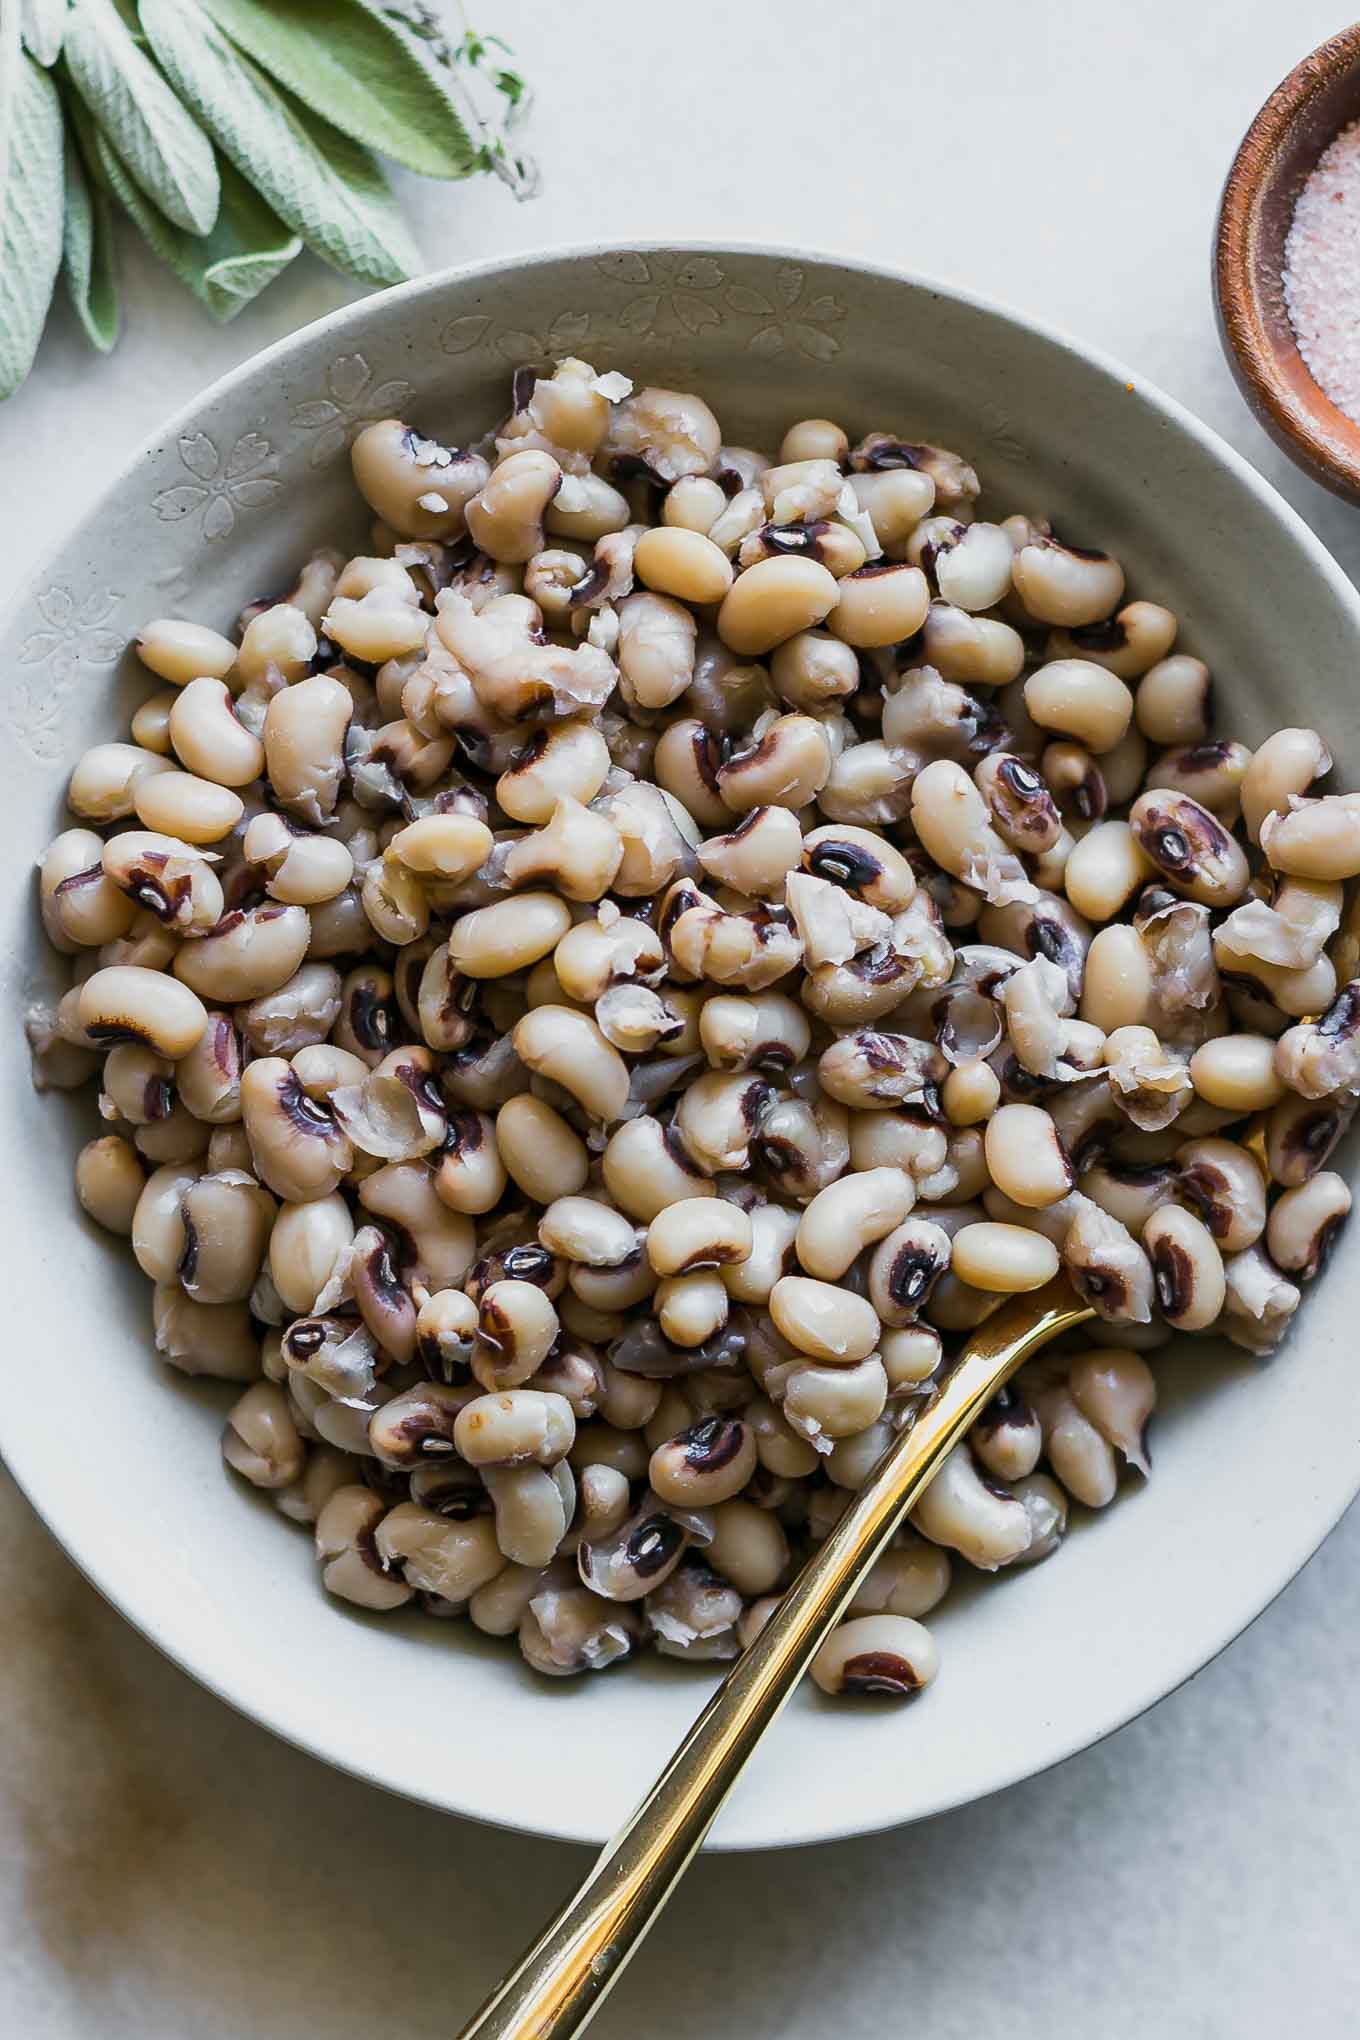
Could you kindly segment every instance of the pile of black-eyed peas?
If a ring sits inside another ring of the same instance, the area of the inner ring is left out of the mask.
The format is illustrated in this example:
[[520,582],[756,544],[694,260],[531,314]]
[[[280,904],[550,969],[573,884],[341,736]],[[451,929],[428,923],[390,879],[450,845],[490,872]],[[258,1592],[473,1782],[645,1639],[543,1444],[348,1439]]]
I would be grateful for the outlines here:
[[1256,750],[1210,736],[1210,676],[1158,602],[1129,599],[1117,560],[1062,541],[1039,515],[980,516],[978,476],[960,454],[811,418],[790,427],[775,458],[727,443],[706,403],[571,360],[515,376],[512,412],[492,439],[452,449],[392,419],[358,434],[352,465],[374,519],[367,555],[315,554],[286,594],[252,604],[231,634],[175,618],[147,623],[136,650],[160,683],[118,742],[81,757],[39,879],[44,924],[75,980],[29,1027],[38,1083],[71,1088],[95,1078],[105,1131],[79,1154],[75,1188],[87,1213],[130,1243],[152,1284],[155,1346],[173,1366],[239,1384],[221,1447],[228,1465],[314,1533],[324,1586],[358,1606],[469,1618],[551,1675],[596,1669],[645,1647],[702,1660],[734,1657],[974,1325],[1063,1268],[1104,1320],[1101,1337],[1048,1353],[989,1407],[871,1574],[814,1669],[825,1691],[916,1692],[937,1670],[925,1616],[948,1591],[952,1553],[988,1571],[1048,1556],[1077,1504],[1107,1505],[1127,1465],[1143,1475],[1155,1384],[1145,1355],[1178,1332],[1219,1332],[1256,1355],[1275,1347],[1352,1201],[1329,1159],[1360,1092],[1360,796],[1314,792],[1332,762],[1315,731],[1282,729]]

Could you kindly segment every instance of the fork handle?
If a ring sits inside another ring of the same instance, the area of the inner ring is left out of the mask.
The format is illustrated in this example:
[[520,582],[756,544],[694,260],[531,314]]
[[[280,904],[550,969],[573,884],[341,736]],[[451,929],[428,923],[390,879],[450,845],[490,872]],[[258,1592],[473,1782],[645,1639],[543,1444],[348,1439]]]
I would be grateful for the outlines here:
[[976,1330],[950,1376],[930,1404],[895,1438],[824,1543],[813,1553],[756,1640],[735,1663],[634,1813],[603,1851],[585,1880],[462,2032],[458,2040],[564,2040],[583,2031],[651,1926],[700,1845],[752,1751],[785,1702],[862,1579],[951,1449],[993,1395],[1035,1349],[1093,1313],[1060,1277],[1035,1294],[1017,1297]]

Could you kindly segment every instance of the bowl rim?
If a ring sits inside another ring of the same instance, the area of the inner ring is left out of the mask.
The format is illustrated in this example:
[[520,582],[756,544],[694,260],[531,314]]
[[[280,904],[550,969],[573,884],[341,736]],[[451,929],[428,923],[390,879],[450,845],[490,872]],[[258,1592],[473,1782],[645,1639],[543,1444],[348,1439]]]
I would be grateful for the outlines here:
[[[612,255],[657,253],[802,262],[875,279],[956,303],[1068,354],[1143,400],[1235,478],[1291,536],[1316,572],[1360,625],[1360,592],[1301,516],[1247,459],[1170,394],[1105,351],[1016,308],[911,270],[800,244],[636,236],[618,240],[551,245],[442,269],[350,302],[278,339],[203,388],[138,445],[67,533],[41,552],[23,574],[26,582],[61,559],[80,533],[106,514],[111,501],[166,442],[259,372],[330,333],[458,286],[562,262],[594,263]],[[536,1819],[533,1824],[428,1795],[383,1772],[356,1753],[321,1746],[293,1728],[276,1705],[220,1664],[199,1664],[190,1649],[140,1614],[129,1584],[107,1544],[84,1530],[69,1531],[62,1521],[60,1484],[35,1440],[27,1447],[22,1426],[7,1424],[0,1405],[0,1455],[27,1501],[83,1577],[169,1661],[242,1715],[298,1749],[369,1785],[436,1811],[526,1835],[597,1846],[605,1837],[599,1829]],[[947,1792],[912,1816],[894,1814],[833,1829],[750,1840],[717,1832],[702,1845],[717,1854],[801,1846],[880,1833],[990,1797],[1094,1747],[1184,1685],[1260,1617],[1320,1547],[1360,1491],[1360,1455],[1356,1456],[1352,1482],[1320,1526],[1312,1515],[1291,1538],[1281,1522],[1277,1564],[1256,1580],[1257,1604],[1244,1619],[1237,1612],[1201,1636],[1173,1670],[1063,1748],[1006,1766],[980,1790]],[[0,612],[0,637],[11,628],[27,599],[21,590]],[[713,1690],[705,1681],[695,1692],[696,1715]]]
[[1213,274],[1215,313],[1225,356],[1243,396],[1277,444],[1318,483],[1347,500],[1360,503],[1360,425],[1336,406],[1316,382],[1316,409],[1332,429],[1322,433],[1279,369],[1277,344],[1270,337],[1257,275],[1256,247],[1262,198],[1282,145],[1311,101],[1349,68],[1360,86],[1360,21],[1327,38],[1296,64],[1264,102],[1239,144],[1223,185],[1214,237]]

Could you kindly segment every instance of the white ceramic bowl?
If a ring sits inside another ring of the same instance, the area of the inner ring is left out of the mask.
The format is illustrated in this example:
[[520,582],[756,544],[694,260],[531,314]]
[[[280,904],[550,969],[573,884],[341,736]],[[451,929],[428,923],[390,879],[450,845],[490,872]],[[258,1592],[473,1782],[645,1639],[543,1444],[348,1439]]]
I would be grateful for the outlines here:
[[[1136,589],[1176,606],[1185,642],[1213,665],[1224,729],[1250,741],[1287,722],[1316,721],[1336,749],[1341,783],[1360,785],[1353,677],[1360,668],[1360,598],[1300,520],[1234,453],[1164,396],[1107,362],[993,308],[895,275],[818,258],[738,248],[628,248],[556,254],[427,279],[364,301],[301,332],[217,384],[142,451],[39,575],[2,635],[9,869],[22,874],[61,823],[64,775],[84,745],[119,734],[151,683],[122,647],[147,616],[176,611],[224,628],[244,601],[280,588],[312,545],[363,533],[344,448],[361,422],[397,411],[442,437],[466,437],[502,412],[510,366],[574,351],[643,379],[702,390],[733,440],[774,445],[787,421],[812,413],[957,445],[977,461],[992,504],[1043,510],[1070,536],[1114,549]],[[3,1169],[10,1352],[0,1447],[36,1507],[93,1583],[180,1665],[246,1713],[338,1766],[433,1805],[528,1830],[597,1841],[612,1830],[709,1692],[706,1673],[664,1660],[552,1687],[467,1625],[358,1614],[321,1592],[307,1537],[221,1468],[216,1435],[232,1390],[179,1378],[152,1354],[146,1281],[74,1206],[70,1161],[91,1130],[92,1096],[41,1099],[31,1090],[19,1021],[25,1002],[60,983],[23,882],[6,890]],[[911,1820],[977,1797],[1062,1759],[1122,1724],[1198,1669],[1262,1609],[1318,1545],[1360,1484],[1360,1372],[1353,1359],[1360,1284],[1344,1246],[1280,1356],[1266,1364],[1192,1343],[1163,1355],[1152,1484],[1077,1528],[1050,1564],[957,1587],[937,1621],[944,1671],[931,1695],[907,1710],[797,1696],[743,1780],[715,1835],[728,1848],[808,1842]]]

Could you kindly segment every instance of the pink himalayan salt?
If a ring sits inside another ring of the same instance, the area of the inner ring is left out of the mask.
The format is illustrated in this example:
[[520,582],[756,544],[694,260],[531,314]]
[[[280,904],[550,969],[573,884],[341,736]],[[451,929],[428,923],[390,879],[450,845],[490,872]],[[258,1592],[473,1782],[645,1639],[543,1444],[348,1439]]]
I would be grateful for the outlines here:
[[1360,424],[1360,124],[1359,120],[1343,130],[1327,148],[1299,194],[1287,236],[1282,280],[1286,305],[1302,357],[1322,391],[1353,420]]

